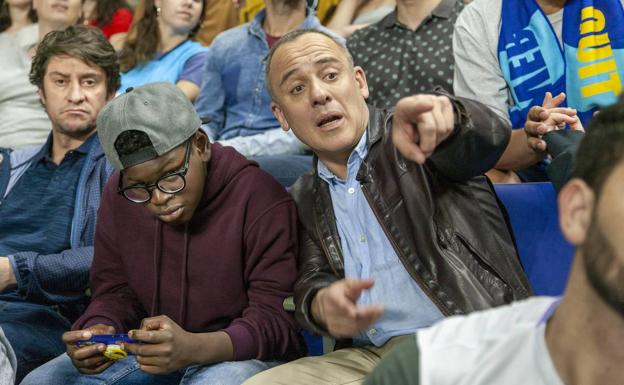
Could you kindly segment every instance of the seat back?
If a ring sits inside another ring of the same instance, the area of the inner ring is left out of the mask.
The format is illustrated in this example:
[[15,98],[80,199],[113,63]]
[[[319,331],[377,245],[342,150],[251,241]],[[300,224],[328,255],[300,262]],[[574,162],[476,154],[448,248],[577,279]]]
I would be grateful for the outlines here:
[[520,259],[536,295],[561,295],[566,284],[574,252],[573,246],[564,239],[559,226],[558,215],[557,196],[552,184],[548,183],[501,184],[494,185],[496,193],[508,212]]

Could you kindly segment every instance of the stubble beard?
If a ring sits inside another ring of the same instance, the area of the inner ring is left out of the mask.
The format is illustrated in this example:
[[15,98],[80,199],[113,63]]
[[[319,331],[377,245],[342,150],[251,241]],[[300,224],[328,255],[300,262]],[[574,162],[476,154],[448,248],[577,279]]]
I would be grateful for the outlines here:
[[624,264],[618,262],[618,258],[612,246],[601,231],[594,214],[592,219],[586,241],[581,248],[583,255],[586,275],[590,284],[600,297],[614,310],[624,317]]
[[93,121],[88,123],[83,126],[77,128],[69,129],[61,124],[56,124],[55,129],[60,133],[73,139],[79,140],[83,140],[90,136],[94,131],[96,127],[95,121]]

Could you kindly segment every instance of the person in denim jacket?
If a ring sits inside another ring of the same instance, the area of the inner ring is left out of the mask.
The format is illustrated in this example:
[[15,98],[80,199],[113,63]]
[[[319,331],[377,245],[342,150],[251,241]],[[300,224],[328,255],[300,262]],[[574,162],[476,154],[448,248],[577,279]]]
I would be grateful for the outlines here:
[[30,80],[39,90],[40,98],[52,123],[53,129],[45,145],[13,151],[0,148],[0,280],[0,325],[16,353],[18,365],[17,382],[31,370],[64,351],[61,335],[84,308],[93,248],[96,215],[103,186],[112,172],[112,166],[107,162],[95,132],[95,120],[100,110],[114,95],[119,83],[119,68],[114,49],[97,30],[82,26],[73,26],[64,31],[51,32],[42,41],[33,60]]
[[[258,13],[252,21],[219,34],[212,43],[204,69],[201,91],[195,103],[199,115],[205,123],[203,127],[212,140],[227,146],[231,146],[247,157],[292,155],[304,153],[306,148],[291,132],[285,135],[271,111],[270,105],[271,101],[265,85],[265,60],[271,47],[282,36],[295,29],[317,29],[329,32],[319,22],[313,10],[306,7],[306,2],[302,0],[265,0],[266,9]],[[309,158],[290,157],[288,163],[281,163],[277,167],[294,167],[302,173],[312,166]],[[279,179],[283,170],[272,170],[275,166],[265,167],[266,163],[261,159],[256,159],[263,168]]]

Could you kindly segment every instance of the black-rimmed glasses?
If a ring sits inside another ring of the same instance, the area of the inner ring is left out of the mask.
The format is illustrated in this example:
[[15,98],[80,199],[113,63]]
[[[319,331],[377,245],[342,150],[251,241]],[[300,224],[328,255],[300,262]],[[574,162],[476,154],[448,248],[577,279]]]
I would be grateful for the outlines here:
[[182,168],[176,171],[168,173],[159,178],[155,183],[147,184],[136,184],[124,188],[122,184],[122,175],[120,175],[118,187],[118,193],[123,195],[127,199],[135,203],[145,203],[151,200],[152,196],[152,189],[157,188],[164,193],[171,194],[176,193],[184,189],[186,184],[185,176],[188,170],[191,151],[191,140],[189,140],[186,145],[185,160]]

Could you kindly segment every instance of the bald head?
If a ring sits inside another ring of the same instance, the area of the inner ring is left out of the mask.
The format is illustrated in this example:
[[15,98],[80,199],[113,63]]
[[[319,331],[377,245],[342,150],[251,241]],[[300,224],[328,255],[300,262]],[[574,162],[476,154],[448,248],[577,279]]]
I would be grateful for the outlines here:
[[353,70],[354,64],[353,58],[352,56],[344,44],[335,37],[325,32],[314,29],[300,29],[291,32],[283,36],[272,48],[269,53],[265,69],[265,76],[268,92],[272,99],[275,97],[270,79],[273,59],[277,52],[287,45],[294,44],[305,36],[312,34],[320,35],[333,43],[340,51]]

